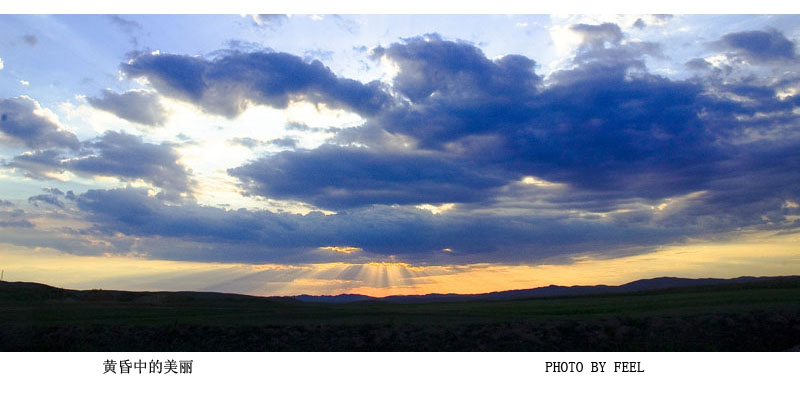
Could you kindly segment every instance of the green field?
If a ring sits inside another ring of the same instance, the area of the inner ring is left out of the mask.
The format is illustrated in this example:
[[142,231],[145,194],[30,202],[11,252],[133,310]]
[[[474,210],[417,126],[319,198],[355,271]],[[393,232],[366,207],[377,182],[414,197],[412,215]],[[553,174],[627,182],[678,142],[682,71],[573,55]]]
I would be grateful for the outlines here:
[[500,301],[443,302],[396,304],[378,301],[332,304],[301,302],[286,298],[264,298],[225,294],[181,292],[72,291],[27,283],[0,283],[0,350],[12,351],[395,351],[781,351],[800,345],[800,278],[783,278],[740,284],[727,284],[621,294]]

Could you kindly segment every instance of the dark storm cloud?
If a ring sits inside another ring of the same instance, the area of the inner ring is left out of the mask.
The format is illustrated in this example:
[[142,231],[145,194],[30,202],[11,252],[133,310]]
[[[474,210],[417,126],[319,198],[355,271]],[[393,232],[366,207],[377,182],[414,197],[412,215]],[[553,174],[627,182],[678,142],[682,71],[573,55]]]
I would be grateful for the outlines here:
[[[430,101],[387,115],[382,121],[387,130],[410,135],[421,140],[424,146],[442,147],[457,145],[473,157],[480,157],[485,164],[503,164],[504,169],[513,170],[507,181],[517,180],[526,175],[538,175],[552,181],[570,182],[584,188],[617,190],[621,187],[637,192],[654,193],[649,187],[680,184],[697,173],[697,169],[682,169],[683,174],[671,174],[675,168],[714,153],[707,144],[711,139],[704,131],[696,113],[695,97],[702,92],[700,87],[646,74],[632,78],[628,71],[644,67],[640,57],[652,49],[644,45],[603,47],[602,42],[618,43],[621,39],[619,28],[610,24],[597,26],[578,25],[573,28],[586,36],[584,50],[578,55],[579,67],[550,76],[556,83],[544,90],[537,88],[538,79],[529,68],[527,78],[520,79],[517,70],[496,69],[498,76],[494,78],[483,76],[480,80],[518,81],[512,90],[503,86],[488,91],[472,87],[473,94],[441,90]],[[443,45],[435,41],[416,40],[412,45],[426,48],[412,52],[423,59],[408,63],[427,65],[426,60],[446,58],[455,44]],[[432,67],[412,68],[408,77],[404,62],[399,62],[401,68],[396,81],[423,80],[418,73],[428,73],[431,80],[440,74]],[[461,51],[473,54],[472,68],[485,69],[490,62],[475,47]],[[670,194],[694,187],[687,185],[661,193]],[[477,97],[484,100],[464,103],[461,97]],[[471,134],[476,143],[464,139]],[[518,63],[534,64],[523,58]],[[453,73],[461,75],[470,73],[459,70]]]
[[53,150],[38,150],[33,152],[28,152],[15,156],[10,162],[2,161],[3,165],[6,167],[22,170],[25,176],[34,179],[50,179],[54,178],[54,174],[60,174],[66,170],[62,167],[62,162],[64,158],[61,152]]
[[[703,95],[701,102],[703,106],[703,121],[708,130],[714,131],[715,136],[725,142],[745,141],[753,139],[764,139],[778,146],[794,143],[798,137],[797,131],[800,126],[800,118],[796,112],[800,99],[799,95],[779,97],[778,93],[786,88],[783,80],[751,78],[733,79],[718,78],[713,72],[711,77],[705,78],[705,89],[714,93]],[[742,153],[730,151],[732,155],[738,156]],[[720,96],[732,97],[732,99],[721,99]]]
[[523,56],[509,55],[494,61],[487,59],[481,50],[468,43],[444,41],[437,35],[428,35],[374,50],[374,57],[379,58],[384,56],[399,66],[400,70],[393,81],[393,88],[412,102],[407,105],[395,106],[381,114],[378,120],[382,128],[391,133],[398,133],[416,138],[422,147],[440,149],[447,143],[472,135],[485,135],[502,130],[504,126],[518,124],[531,117],[525,104],[533,100],[539,89],[541,78],[534,73],[535,62]]
[[534,73],[535,62],[523,56],[509,55],[495,61],[487,59],[481,50],[469,43],[446,41],[436,34],[407,39],[402,43],[393,44],[387,48],[379,47],[373,50],[373,57],[378,58],[385,56],[398,65],[401,70],[394,80],[393,85],[394,89],[416,103],[435,100],[434,94],[442,96],[455,97],[468,101],[477,100],[484,101],[498,95],[504,96],[533,93],[542,79]]
[[62,209],[65,208],[64,203],[59,200],[57,196],[50,194],[39,194],[41,195],[32,196],[28,198],[28,202],[34,206],[39,207],[38,203],[40,202],[52,205]]
[[[645,42],[623,43],[624,36],[615,24],[573,26],[585,39],[570,68],[552,74],[545,88],[533,70],[535,62],[522,56],[507,56],[493,62],[470,43],[445,41],[435,35],[415,38],[372,51],[376,58],[386,57],[400,67],[392,88],[409,100],[386,109],[360,127],[338,130],[335,142],[361,145],[361,149],[327,146],[312,150],[269,155],[228,172],[244,181],[247,192],[265,197],[290,198],[332,209],[379,204],[408,204],[458,202],[489,205],[499,196],[499,188],[530,175],[570,186],[570,194],[558,196],[564,203],[602,213],[633,201],[652,202],[719,186],[719,181],[741,171],[739,164],[752,146],[733,143],[761,129],[769,136],[796,139],[797,115],[793,113],[794,101],[776,99],[775,88],[745,81],[708,86],[704,80],[676,81],[647,72],[644,56],[659,56],[659,45]],[[388,136],[410,136],[423,150],[386,149]],[[708,89],[751,98],[745,102],[707,93]],[[767,149],[779,149],[785,144],[777,143]]]
[[[45,203],[62,209],[66,208],[65,204],[58,197],[65,197],[64,192],[57,188],[51,188],[47,187],[41,189],[47,193],[34,196],[28,197],[28,203],[38,208],[40,203]],[[18,211],[19,214],[24,214],[22,211]]]
[[751,62],[757,63],[779,61],[794,61],[798,59],[798,55],[795,48],[795,43],[788,39],[782,32],[772,29],[764,31],[745,31],[734,33],[726,34],[717,42],[714,45],[733,52],[734,56],[739,56]]
[[[325,146],[316,149],[269,155],[228,172],[243,181],[248,193],[267,197],[294,199],[331,209],[380,204],[492,203],[498,193],[498,188],[532,174],[548,181],[564,183],[596,202],[572,202],[576,205],[589,205],[597,211],[612,210],[625,199],[656,200],[709,188],[709,182],[730,169],[723,165],[741,153],[720,142],[735,137],[744,127],[736,116],[779,110],[791,118],[791,103],[777,102],[771,89],[741,84],[724,87],[755,99],[762,105],[755,107],[708,96],[700,81],[675,81],[647,73],[642,57],[657,54],[658,48],[650,43],[621,44],[623,35],[615,24],[573,26],[586,39],[575,60],[576,67],[552,74],[547,88],[533,71],[534,61],[521,56],[507,56],[493,62],[470,43],[445,41],[436,35],[414,38],[373,51],[376,58],[386,57],[400,67],[392,87],[411,102],[387,109],[362,126],[340,131],[334,141],[363,144],[361,148]],[[382,149],[386,135],[410,136],[425,150]],[[762,124],[770,121],[763,117],[756,121]]]
[[83,142],[83,147],[77,156],[68,156],[58,151],[44,150],[26,153],[16,156],[4,166],[22,170],[26,176],[38,179],[54,178],[53,173],[62,173],[68,170],[79,174],[91,176],[109,176],[131,181],[141,179],[163,189],[161,197],[173,200],[179,200],[182,193],[191,195],[194,184],[189,170],[179,163],[179,155],[170,143],[155,144],[144,142],[140,137],[121,132],[108,131],[101,136],[93,140]]
[[120,132],[108,131],[94,141],[85,143],[86,148],[91,150],[93,154],[71,159],[65,162],[65,167],[76,172],[93,175],[106,175],[128,180],[143,179],[164,190],[164,196],[174,200],[180,193],[191,193],[193,185],[189,171],[179,163],[180,157],[171,144],[167,143],[158,144],[146,143],[140,137]]
[[725,156],[714,143],[715,137],[705,127],[699,117],[701,88],[691,83],[676,82],[650,75],[629,79],[623,70],[608,69],[601,65],[591,64],[584,68],[563,72],[555,78],[565,82],[549,88],[532,107],[535,117],[506,134],[511,159],[520,172],[538,175],[551,181],[564,182],[583,189],[625,191],[636,196],[652,198],[668,196],[702,188],[705,181],[712,175],[715,162]]
[[266,157],[229,171],[231,175],[245,182],[250,191],[259,195],[301,200],[326,208],[342,208],[372,204],[408,204],[458,202],[466,202],[484,199],[489,190],[505,184],[504,180],[472,170],[465,159],[451,160],[438,155],[408,154],[393,152],[378,152],[357,148],[325,145],[315,150],[286,151]]
[[[440,253],[444,247],[455,251],[442,259],[460,263],[505,261],[516,262],[568,254],[579,251],[602,250],[674,240],[684,237],[673,231],[642,226],[629,228],[608,222],[598,222],[531,216],[465,215],[436,215],[412,208],[377,206],[331,215],[312,212],[308,215],[278,214],[267,211],[229,210],[190,204],[170,206],[135,189],[92,190],[78,197],[77,205],[95,225],[93,235],[113,235],[119,232],[127,236],[159,238],[153,244],[144,242],[144,252],[156,257],[174,259],[296,263],[329,261],[333,258],[318,247],[332,245],[360,246],[366,256],[357,259],[369,259],[377,254],[414,259],[420,263],[432,263],[431,254]],[[174,248],[162,250],[159,243],[167,243]]]
[[167,114],[165,110],[158,100],[157,94],[143,91],[130,91],[120,94],[115,93],[109,90],[105,90],[101,93],[101,97],[88,97],[88,102],[94,107],[101,110],[107,111],[123,119],[149,126],[159,126],[164,124],[167,119]]
[[389,102],[390,98],[382,89],[378,82],[363,84],[355,80],[338,77],[319,61],[306,62],[301,58],[287,53],[265,52],[237,53],[232,52],[212,60],[189,56],[165,54],[159,55],[141,54],[122,66],[122,70],[131,78],[144,77],[162,94],[194,103],[211,113],[234,117],[246,109],[249,103],[269,105],[278,108],[286,108],[291,100],[303,100],[315,103],[323,103],[334,108],[344,108],[364,115],[375,114]]
[[695,214],[704,213],[711,215],[715,213],[721,217],[734,217],[742,224],[765,224],[769,222],[779,222],[784,220],[783,216],[791,213],[784,206],[787,200],[797,202],[800,197],[800,157],[796,154],[800,148],[800,141],[796,139],[792,141],[771,142],[762,140],[736,147],[737,161],[727,164],[733,168],[725,174],[725,178],[720,177],[712,182],[702,202],[693,208]]
[[79,142],[76,136],[70,132],[65,130],[49,119],[37,113],[42,110],[37,102],[26,96],[20,96],[14,98],[0,99],[0,134],[0,138],[4,136],[33,149],[52,148],[66,148],[75,149],[79,148]]

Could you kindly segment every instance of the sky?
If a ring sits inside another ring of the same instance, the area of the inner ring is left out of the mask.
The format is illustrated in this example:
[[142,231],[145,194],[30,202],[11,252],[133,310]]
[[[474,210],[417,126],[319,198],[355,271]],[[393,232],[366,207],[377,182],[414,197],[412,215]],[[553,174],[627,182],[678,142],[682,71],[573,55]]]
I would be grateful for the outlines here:
[[0,266],[5,280],[41,282],[69,288],[223,291],[258,295],[479,293],[550,285],[611,285],[660,276],[725,278],[800,274],[800,16],[791,15],[278,15],[0,15]]

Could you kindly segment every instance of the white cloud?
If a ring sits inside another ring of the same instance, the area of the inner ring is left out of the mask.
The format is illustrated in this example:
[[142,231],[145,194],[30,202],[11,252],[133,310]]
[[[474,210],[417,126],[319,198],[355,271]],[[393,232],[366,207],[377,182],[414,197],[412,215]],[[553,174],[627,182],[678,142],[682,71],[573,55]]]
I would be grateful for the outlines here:
[[[313,149],[324,143],[334,135],[325,128],[335,127],[340,128],[360,125],[365,121],[357,115],[346,111],[308,103],[291,103],[287,109],[277,109],[259,105],[250,106],[241,114],[233,119],[206,113],[192,104],[165,97],[160,99],[168,114],[167,122],[163,126],[144,127],[119,118],[112,114],[92,107],[83,96],[77,96],[74,100],[62,103],[58,109],[71,129],[81,131],[80,138],[84,140],[91,139],[107,130],[121,131],[142,136],[148,142],[157,143],[168,141],[175,143],[182,164],[189,168],[198,184],[195,196],[200,203],[210,205],[224,204],[234,208],[253,208],[305,213],[312,209],[296,202],[273,201],[242,196],[237,180],[226,173],[227,169],[239,166],[264,154],[283,149],[269,144],[252,149],[228,143],[232,137],[247,138],[263,141],[283,138],[289,135],[296,139],[298,148]],[[312,130],[286,131],[286,124],[292,122],[307,125]],[[175,136],[179,134],[183,136],[179,139]]]
[[0,58],[0,69],[1,71],[4,67],[4,64],[2,60],[2,58]]
[[78,131],[78,137],[82,140],[90,139],[96,137],[107,130],[123,131],[133,134],[140,134],[141,127],[128,121],[123,120],[108,112],[96,109],[89,104],[84,96],[76,96],[77,104],[72,101],[62,102],[58,108],[59,113],[63,115],[64,121],[71,129]]
[[438,205],[427,204],[417,205],[416,208],[423,210],[427,210],[434,214],[440,214],[450,210],[455,207],[455,203],[447,203],[436,206]]

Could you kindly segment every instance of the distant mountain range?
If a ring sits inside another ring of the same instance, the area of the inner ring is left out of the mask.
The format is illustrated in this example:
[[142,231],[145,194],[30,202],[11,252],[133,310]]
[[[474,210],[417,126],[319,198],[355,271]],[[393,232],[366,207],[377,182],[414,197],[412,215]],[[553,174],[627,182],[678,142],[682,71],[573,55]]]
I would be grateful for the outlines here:
[[508,300],[536,298],[578,296],[625,293],[687,287],[723,284],[742,283],[779,278],[798,278],[799,276],[773,277],[751,277],[747,276],[730,279],[705,278],[699,279],[693,279],[670,277],[661,277],[650,279],[643,279],[617,286],[600,285],[590,286],[561,286],[553,285],[537,288],[494,292],[478,294],[456,294],[452,293],[444,294],[435,293],[423,295],[399,295],[383,297],[373,297],[357,294],[325,295],[320,296],[308,295],[294,296],[294,299],[306,302],[327,303],[345,303],[369,301],[377,301],[395,303],[412,303],[493,300]]

